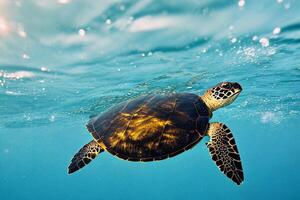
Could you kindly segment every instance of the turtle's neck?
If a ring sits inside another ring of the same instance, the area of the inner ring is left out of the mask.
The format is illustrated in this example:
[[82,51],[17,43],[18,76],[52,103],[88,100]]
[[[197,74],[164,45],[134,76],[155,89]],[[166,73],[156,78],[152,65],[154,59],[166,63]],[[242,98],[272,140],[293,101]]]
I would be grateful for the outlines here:
[[209,111],[211,114],[212,116],[212,112],[216,110],[217,108],[214,104],[210,96],[211,95],[207,95],[203,94],[205,95],[200,96],[201,99],[207,107]]

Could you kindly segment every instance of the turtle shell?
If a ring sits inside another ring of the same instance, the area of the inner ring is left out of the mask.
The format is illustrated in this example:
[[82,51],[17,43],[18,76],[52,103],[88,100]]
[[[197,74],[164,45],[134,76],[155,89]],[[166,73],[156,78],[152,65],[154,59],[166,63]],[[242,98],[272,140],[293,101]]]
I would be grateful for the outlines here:
[[190,148],[199,142],[205,135],[210,117],[210,112],[205,104],[198,95],[186,93],[182,94],[154,95],[143,96],[119,104],[111,108],[102,114],[91,119],[87,125],[88,129],[96,140],[100,143],[104,144],[107,151],[123,159],[134,161],[147,161],[160,160],[174,156]]

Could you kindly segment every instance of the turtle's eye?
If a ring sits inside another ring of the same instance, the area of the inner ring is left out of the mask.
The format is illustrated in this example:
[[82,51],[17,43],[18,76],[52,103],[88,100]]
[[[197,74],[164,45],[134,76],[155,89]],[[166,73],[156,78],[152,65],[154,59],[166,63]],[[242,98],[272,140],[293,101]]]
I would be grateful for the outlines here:
[[226,89],[230,89],[232,87],[231,83],[224,83],[223,82],[222,87]]

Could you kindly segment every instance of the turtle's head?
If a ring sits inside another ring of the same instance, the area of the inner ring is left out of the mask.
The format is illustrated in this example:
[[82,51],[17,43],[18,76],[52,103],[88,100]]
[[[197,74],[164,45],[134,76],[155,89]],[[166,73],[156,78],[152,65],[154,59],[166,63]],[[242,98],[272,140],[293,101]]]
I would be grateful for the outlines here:
[[211,88],[207,90],[203,96],[201,96],[202,99],[212,112],[220,108],[230,104],[236,99],[242,90],[242,88],[240,84],[236,82],[222,82]]

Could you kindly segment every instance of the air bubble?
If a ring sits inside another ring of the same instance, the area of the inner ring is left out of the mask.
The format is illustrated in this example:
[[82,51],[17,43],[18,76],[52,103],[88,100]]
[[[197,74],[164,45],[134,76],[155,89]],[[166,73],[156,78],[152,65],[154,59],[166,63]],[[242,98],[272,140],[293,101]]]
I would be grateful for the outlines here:
[[255,48],[251,47],[246,48],[244,50],[244,54],[249,57],[255,57]]
[[112,24],[112,23],[111,19],[108,19],[104,22],[108,25]]
[[239,0],[238,5],[240,7],[244,7],[245,3],[245,0]]
[[49,117],[49,121],[54,122],[55,121],[55,117],[56,116],[52,115]]
[[273,33],[272,31],[273,35],[276,35],[280,33],[281,32],[281,28],[280,27],[276,27],[275,29],[274,27]]
[[18,30],[18,35],[23,38],[26,38],[27,37],[27,33],[23,30]]
[[281,119],[281,114],[280,112],[276,112],[266,111],[268,112],[263,112],[261,115],[261,123],[273,123],[277,124],[280,123]]
[[86,31],[85,30],[81,28],[81,30],[80,28],[78,32],[79,36],[84,37],[86,35]]
[[232,38],[231,41],[232,43],[236,43],[237,42],[237,38]]
[[264,47],[268,47],[269,45],[269,39],[265,37],[264,37],[259,40],[260,44]]
[[67,4],[71,3],[72,0],[57,0],[58,3],[63,4]]
[[43,66],[39,69],[44,72],[49,72],[50,70],[46,67]]
[[30,56],[26,54],[23,54],[22,57],[24,59],[28,59],[26,60],[30,59]]

